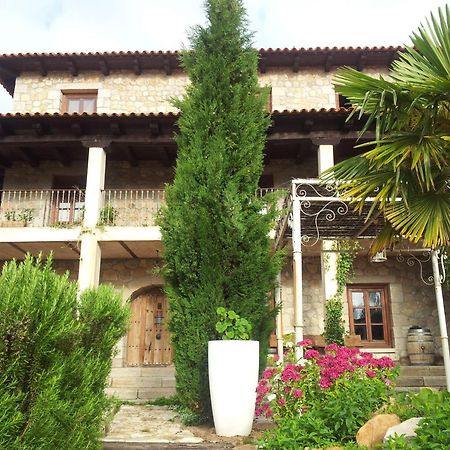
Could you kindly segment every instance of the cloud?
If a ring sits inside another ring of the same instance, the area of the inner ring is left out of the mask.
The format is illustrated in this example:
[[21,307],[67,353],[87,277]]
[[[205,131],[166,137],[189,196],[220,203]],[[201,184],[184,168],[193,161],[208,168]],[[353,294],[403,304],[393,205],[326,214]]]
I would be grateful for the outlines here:
[[[0,53],[35,52],[55,52],[133,50],[175,50],[187,42],[186,31],[195,24],[204,23],[203,0],[0,0]],[[396,45],[408,42],[408,36],[430,12],[445,4],[444,0],[313,0],[244,0],[251,28],[255,33],[254,40],[257,47],[369,46]],[[11,102],[4,90],[0,89],[0,112],[11,109]]]

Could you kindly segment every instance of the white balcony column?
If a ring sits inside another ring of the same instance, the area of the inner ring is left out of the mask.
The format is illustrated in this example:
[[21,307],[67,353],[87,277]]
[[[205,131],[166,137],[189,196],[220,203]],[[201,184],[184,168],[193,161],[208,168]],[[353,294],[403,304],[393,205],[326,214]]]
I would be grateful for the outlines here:
[[88,162],[85,197],[85,210],[83,224],[83,232],[81,236],[81,243],[79,267],[78,281],[80,293],[86,289],[98,286],[100,277],[101,250],[98,241],[96,228],[100,210],[102,206],[102,190],[104,189],[106,166],[106,154],[105,147],[110,143],[94,140],[89,141],[84,141],[83,145],[88,148]]
[[[336,279],[337,263],[337,254],[334,240],[322,240],[321,265],[321,270],[323,297],[326,300],[334,296],[337,292],[337,283]],[[325,171],[334,166],[334,148],[339,142],[339,138],[335,139],[321,139],[314,142],[318,147],[318,170],[319,176]]]
[[106,142],[101,143],[94,142],[96,143],[88,142],[89,148],[87,174],[86,182],[85,201],[84,227],[95,227],[97,224],[100,210],[102,206],[102,190],[104,190],[106,166],[106,155],[105,146],[109,144]]

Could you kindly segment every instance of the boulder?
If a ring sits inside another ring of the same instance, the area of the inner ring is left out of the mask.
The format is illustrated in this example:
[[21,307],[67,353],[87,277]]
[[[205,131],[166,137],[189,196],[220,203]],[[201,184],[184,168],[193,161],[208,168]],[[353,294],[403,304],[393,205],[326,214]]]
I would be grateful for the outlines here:
[[393,437],[396,435],[404,435],[408,443],[416,436],[416,429],[420,420],[423,418],[419,417],[413,417],[403,422],[398,425],[393,426],[388,429],[385,435],[384,439],[385,443],[389,437]]
[[359,446],[366,446],[370,449],[382,443],[386,433],[389,428],[399,424],[401,422],[398,416],[394,414],[380,414],[373,417],[360,428],[356,436],[356,440]]

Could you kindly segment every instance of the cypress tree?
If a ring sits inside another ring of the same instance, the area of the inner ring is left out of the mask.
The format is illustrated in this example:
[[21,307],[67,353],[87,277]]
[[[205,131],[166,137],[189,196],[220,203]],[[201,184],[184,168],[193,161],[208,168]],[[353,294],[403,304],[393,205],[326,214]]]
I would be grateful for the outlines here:
[[194,27],[190,34],[190,47],[182,52],[181,61],[191,81],[184,97],[173,102],[181,111],[177,138],[178,154],[174,183],[167,187],[167,208],[162,211],[160,222],[164,247],[164,268],[165,284],[170,306],[170,327],[175,356],[177,393],[182,404],[193,411],[206,417],[210,415],[210,408],[207,372],[207,341],[216,338],[215,324],[217,320],[216,310],[220,305],[233,310],[253,324],[252,338],[260,341],[261,367],[265,364],[269,334],[273,328],[274,309],[270,307],[269,297],[281,265],[281,254],[272,254],[269,236],[276,214],[273,198],[257,198],[258,182],[263,170],[263,157],[267,130],[270,124],[270,118],[265,106],[267,102],[267,89],[259,87],[257,75],[258,53],[252,46],[252,37],[247,28],[246,14],[241,0],[208,0],[205,4],[208,25]]

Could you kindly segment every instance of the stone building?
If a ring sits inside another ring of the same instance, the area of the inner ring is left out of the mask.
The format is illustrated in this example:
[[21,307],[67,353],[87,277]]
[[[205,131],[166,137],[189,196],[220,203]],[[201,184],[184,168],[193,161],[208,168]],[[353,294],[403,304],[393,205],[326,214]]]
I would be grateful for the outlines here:
[[[81,289],[101,283],[110,283],[122,291],[124,300],[132,304],[132,321],[128,335],[123,338],[114,362],[110,391],[124,398],[142,399],[173,393],[174,383],[170,337],[166,327],[169,312],[157,269],[161,262],[161,234],[153,219],[164,202],[164,186],[173,178],[176,148],[173,137],[178,114],[169,99],[182,95],[189,80],[181,69],[176,52],[116,52],[110,53],[0,55],[0,82],[13,98],[13,113],[0,115],[0,226],[0,259],[22,258],[27,253],[53,253],[56,268],[61,272],[68,270]],[[356,120],[346,121],[349,111],[343,107],[345,102],[334,90],[332,79],[337,68],[346,64],[371,74],[385,73],[400,48],[327,48],[323,49],[260,50],[259,74],[261,85],[270,86],[273,124],[268,132],[264,173],[261,179],[261,189],[291,189],[291,179],[301,179],[313,187],[320,172],[355,153],[354,146],[361,124]],[[407,355],[406,343],[409,326],[416,325],[430,328],[437,338],[439,332],[433,288],[421,282],[419,265],[410,265],[398,259],[420,259],[423,255],[415,249],[388,253],[386,262],[378,264],[369,261],[367,250],[373,228],[363,230],[362,222],[354,221],[344,237],[360,237],[361,245],[346,295],[342,298],[348,330],[362,336],[362,346],[403,361]],[[302,330],[305,335],[319,336],[323,331],[324,302],[333,288],[333,255],[330,239],[337,236],[328,233],[309,246],[304,240],[302,280]],[[281,276],[282,311],[278,325],[278,336],[294,332],[293,259],[289,255]],[[278,242],[291,249],[288,226]],[[436,352],[440,352],[439,341],[435,338]],[[424,270],[429,272],[430,264],[424,263]]]

